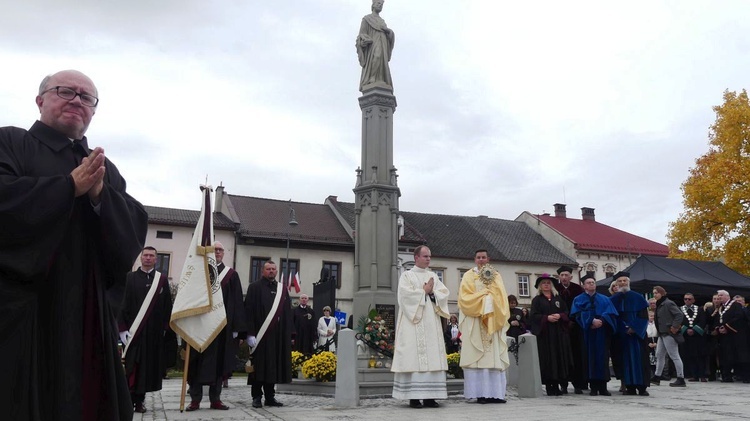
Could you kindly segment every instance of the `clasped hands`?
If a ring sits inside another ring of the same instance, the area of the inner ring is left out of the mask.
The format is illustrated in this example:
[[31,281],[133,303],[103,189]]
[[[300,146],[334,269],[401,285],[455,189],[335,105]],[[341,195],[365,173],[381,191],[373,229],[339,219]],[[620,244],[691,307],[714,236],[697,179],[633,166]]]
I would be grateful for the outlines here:
[[428,295],[433,293],[434,285],[434,278],[431,277],[428,281],[428,282],[423,285],[423,288],[426,294],[428,294]]
[[89,198],[94,205],[99,204],[101,192],[103,188],[103,181],[105,173],[105,157],[103,148],[97,147],[88,156],[83,158],[81,164],[71,172],[75,189],[75,197],[79,197],[87,193]]
[[554,323],[559,321],[560,319],[560,314],[558,313],[554,313],[556,314],[551,314],[547,316],[547,320],[550,322]]

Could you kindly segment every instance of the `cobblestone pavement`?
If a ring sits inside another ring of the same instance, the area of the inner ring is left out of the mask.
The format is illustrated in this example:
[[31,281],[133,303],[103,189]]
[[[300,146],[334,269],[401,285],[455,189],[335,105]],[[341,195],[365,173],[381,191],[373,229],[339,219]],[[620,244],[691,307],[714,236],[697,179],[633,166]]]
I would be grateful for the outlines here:
[[297,395],[277,394],[277,399],[285,405],[279,408],[252,409],[249,388],[243,378],[232,378],[228,389],[223,391],[221,400],[231,408],[226,411],[208,409],[207,389],[200,410],[179,413],[181,379],[165,379],[162,391],[146,394],[146,414],[136,414],[135,420],[276,420],[299,421],[348,420],[383,420],[390,421],[411,420],[468,420],[481,421],[505,416],[520,420],[630,420],[658,417],[659,421],[672,420],[750,419],[750,385],[739,383],[689,383],[687,388],[671,388],[663,381],[661,386],[650,387],[650,397],[624,396],[616,392],[618,385],[611,381],[608,388],[614,393],[609,397],[570,394],[562,397],[518,398],[514,389],[509,387],[507,404],[492,404],[482,405],[466,400],[461,396],[453,396],[441,402],[441,409],[410,409],[406,402],[387,398],[362,399],[359,408],[335,408],[333,398]]

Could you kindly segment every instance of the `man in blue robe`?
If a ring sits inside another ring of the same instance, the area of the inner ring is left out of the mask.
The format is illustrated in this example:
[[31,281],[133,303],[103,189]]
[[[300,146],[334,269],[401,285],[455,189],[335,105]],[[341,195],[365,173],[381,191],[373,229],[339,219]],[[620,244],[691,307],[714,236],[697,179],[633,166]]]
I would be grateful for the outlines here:
[[639,395],[648,396],[646,389],[649,385],[651,375],[650,371],[649,354],[646,331],[648,324],[648,312],[649,304],[642,294],[630,290],[629,272],[619,272],[612,277],[617,283],[619,291],[610,298],[618,314],[615,336],[620,347],[619,357],[622,370],[623,381],[627,389],[626,394],[635,395],[636,389]]
[[602,294],[596,293],[596,280],[592,275],[586,275],[582,280],[584,292],[574,298],[569,316],[581,327],[583,334],[583,355],[586,364],[582,367],[584,379],[588,379],[591,386],[591,396],[599,395],[610,396],[611,394],[607,389],[606,385],[610,378],[609,364],[611,336],[617,325],[617,312],[609,298]]

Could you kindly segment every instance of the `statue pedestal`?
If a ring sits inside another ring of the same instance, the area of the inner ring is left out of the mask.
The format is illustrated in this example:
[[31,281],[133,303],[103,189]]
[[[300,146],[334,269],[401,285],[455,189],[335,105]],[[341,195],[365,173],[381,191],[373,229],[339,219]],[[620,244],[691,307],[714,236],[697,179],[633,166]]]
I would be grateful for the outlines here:
[[519,372],[518,379],[518,396],[521,398],[537,398],[542,396],[542,389],[537,339],[534,335],[528,333],[519,336],[518,368]]
[[397,257],[398,241],[398,200],[401,192],[398,187],[396,170],[393,166],[393,116],[396,106],[396,99],[391,90],[376,86],[366,89],[359,99],[359,104],[362,111],[362,166],[358,169],[356,183],[353,191],[355,195],[355,248],[353,314],[355,322],[379,305],[395,308],[398,283]]

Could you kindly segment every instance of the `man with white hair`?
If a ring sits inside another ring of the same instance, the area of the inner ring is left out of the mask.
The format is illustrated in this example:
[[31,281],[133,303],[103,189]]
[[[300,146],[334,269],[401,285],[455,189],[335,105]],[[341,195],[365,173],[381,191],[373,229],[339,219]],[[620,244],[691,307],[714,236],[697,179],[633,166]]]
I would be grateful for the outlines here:
[[294,309],[293,314],[294,338],[293,350],[299,351],[306,355],[311,355],[317,344],[318,336],[317,327],[318,321],[314,316],[314,312],[312,308],[309,304],[309,297],[305,294],[301,294],[299,300],[299,305]]
[[736,376],[745,383],[750,383],[750,377],[747,370],[749,356],[748,343],[748,323],[742,305],[736,300],[731,298],[729,293],[725,290],[718,290],[717,294],[721,305],[716,311],[718,318],[713,328],[718,332],[722,382],[734,382],[733,376]]
[[622,379],[626,389],[623,393],[646,395],[651,374],[647,341],[648,312],[649,302],[640,294],[630,290],[630,282],[629,273],[620,271],[612,277],[618,284],[618,292],[610,298],[618,313],[617,326],[615,331],[616,343],[620,350],[615,357],[619,359],[622,375]]

